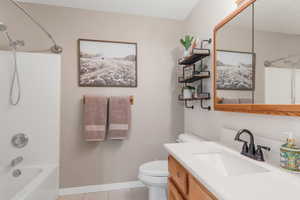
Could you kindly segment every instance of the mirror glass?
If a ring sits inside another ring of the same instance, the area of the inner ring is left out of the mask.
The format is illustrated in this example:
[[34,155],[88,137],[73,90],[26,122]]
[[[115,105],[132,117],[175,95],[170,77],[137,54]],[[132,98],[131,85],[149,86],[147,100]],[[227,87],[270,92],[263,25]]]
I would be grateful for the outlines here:
[[253,64],[254,58],[252,37],[253,23],[252,24],[253,7],[249,7],[222,27],[217,33],[216,38],[216,90],[217,88],[216,94],[217,102],[223,104],[238,104],[242,103],[253,104],[253,94],[255,90],[254,77],[255,65]]
[[216,57],[217,61],[216,70],[216,103],[221,104],[300,104],[300,1],[292,0],[277,1],[271,0],[257,0],[253,5],[249,7],[221,28],[216,35]]
[[282,1],[266,0],[259,0],[255,2],[254,31],[254,44],[255,48],[257,65],[256,70],[257,80],[257,89],[255,92],[255,103],[264,104],[299,104],[300,102],[300,54],[300,2],[296,0],[286,0]]

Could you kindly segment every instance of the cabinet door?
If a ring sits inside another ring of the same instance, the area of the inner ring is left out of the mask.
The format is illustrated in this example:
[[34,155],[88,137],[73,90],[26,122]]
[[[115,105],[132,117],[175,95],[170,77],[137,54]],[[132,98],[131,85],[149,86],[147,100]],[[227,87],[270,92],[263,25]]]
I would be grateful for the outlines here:
[[179,192],[176,187],[171,180],[172,179],[169,179],[168,186],[168,200],[184,200],[184,199]]
[[169,169],[170,177],[174,182],[178,188],[182,193],[183,195],[187,195],[188,193],[188,173],[173,157],[169,156],[168,163],[169,161]]
[[194,177],[190,176],[189,179],[189,200],[217,200],[205,187],[196,180],[195,181]]

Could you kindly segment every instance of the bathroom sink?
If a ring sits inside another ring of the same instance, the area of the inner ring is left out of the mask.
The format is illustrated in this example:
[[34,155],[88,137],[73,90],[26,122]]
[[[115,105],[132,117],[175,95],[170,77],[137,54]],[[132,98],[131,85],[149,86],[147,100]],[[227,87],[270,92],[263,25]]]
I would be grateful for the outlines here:
[[253,163],[249,161],[242,159],[237,156],[224,152],[218,152],[218,153],[196,154],[194,154],[194,160],[196,165],[200,167],[205,167],[213,173],[220,176],[237,176],[249,174],[262,173],[264,173],[270,171]]

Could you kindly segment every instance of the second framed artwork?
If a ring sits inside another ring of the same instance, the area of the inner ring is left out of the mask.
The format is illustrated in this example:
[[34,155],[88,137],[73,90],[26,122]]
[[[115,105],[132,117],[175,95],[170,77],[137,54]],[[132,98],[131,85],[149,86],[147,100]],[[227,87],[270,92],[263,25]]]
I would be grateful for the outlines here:
[[79,86],[84,87],[137,87],[137,43],[110,41],[97,40],[79,39],[78,42],[79,75]]
[[247,52],[232,51],[222,50],[217,50],[217,54],[216,59],[217,57],[216,66],[217,76],[216,83],[217,89],[222,90],[254,90],[255,84],[255,53]]

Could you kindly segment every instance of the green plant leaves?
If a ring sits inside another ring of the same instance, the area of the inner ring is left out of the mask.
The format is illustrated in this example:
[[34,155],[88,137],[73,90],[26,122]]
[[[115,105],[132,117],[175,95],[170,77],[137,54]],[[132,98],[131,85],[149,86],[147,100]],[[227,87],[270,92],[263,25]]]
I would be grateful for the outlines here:
[[180,39],[181,44],[183,45],[186,50],[188,50],[191,46],[194,39],[194,37],[192,36],[187,35],[183,38],[185,39]]

